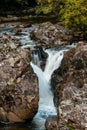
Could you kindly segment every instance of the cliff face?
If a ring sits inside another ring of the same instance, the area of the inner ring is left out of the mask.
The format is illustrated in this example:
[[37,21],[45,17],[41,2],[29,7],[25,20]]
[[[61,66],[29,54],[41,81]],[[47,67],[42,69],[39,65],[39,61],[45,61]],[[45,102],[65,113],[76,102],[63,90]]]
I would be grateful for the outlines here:
[[18,48],[18,44],[17,41],[11,39],[11,37],[7,36],[1,36],[0,39],[0,121],[9,122],[24,122],[27,120],[31,120],[34,116],[36,114],[38,107],[38,93],[37,78],[32,69],[29,63],[31,59],[29,50],[25,49]]
[[87,43],[83,42],[80,42],[76,45],[78,46],[74,49],[71,49],[71,50],[65,53],[60,69],[55,71],[52,77],[52,80],[54,92],[57,98],[58,96],[59,98],[58,117],[58,124],[56,129],[61,130],[66,130],[64,129],[71,130],[69,129],[76,130],[86,130],[87,128]]

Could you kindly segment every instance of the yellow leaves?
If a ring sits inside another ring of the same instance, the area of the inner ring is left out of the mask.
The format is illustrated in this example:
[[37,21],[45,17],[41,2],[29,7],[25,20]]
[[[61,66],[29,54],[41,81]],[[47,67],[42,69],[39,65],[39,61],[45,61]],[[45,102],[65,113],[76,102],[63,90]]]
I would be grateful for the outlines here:
[[45,14],[50,13],[52,10],[54,1],[52,0],[38,0],[38,3],[39,7],[38,5],[36,13],[41,13],[41,12]]
[[87,7],[83,6],[84,7],[80,8],[81,13],[83,14],[87,13]]
[[70,27],[76,28],[84,30],[87,29],[87,23],[86,25],[87,21],[87,1],[83,0],[66,0],[65,3],[64,8],[59,8],[61,9],[60,12],[62,20],[64,20],[65,24],[65,26]]
[[[84,30],[85,27],[87,30],[87,0],[41,0],[37,0],[39,4],[37,5],[39,5],[37,11],[37,12],[46,14],[52,12],[56,14],[58,14],[58,16],[62,16],[60,18],[61,21],[62,19],[65,23],[65,26],[72,28],[76,28]],[[60,3],[59,1],[60,1],[61,1]],[[59,3],[58,5],[58,1]]]
[[42,10],[44,13],[45,14],[49,13],[51,11],[52,7],[50,4],[49,6],[45,6]]
[[52,1],[53,0],[48,0],[48,3],[51,3]]

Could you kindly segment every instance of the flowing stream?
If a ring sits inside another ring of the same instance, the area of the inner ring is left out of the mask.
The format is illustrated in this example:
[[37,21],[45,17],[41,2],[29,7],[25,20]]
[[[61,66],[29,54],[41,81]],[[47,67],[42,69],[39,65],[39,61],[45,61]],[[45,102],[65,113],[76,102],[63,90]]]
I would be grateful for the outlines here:
[[[42,71],[42,69],[37,65],[39,64],[33,64],[32,62],[30,63],[34,71],[37,75],[39,80],[39,99],[40,97],[39,102],[39,108],[38,112],[33,120],[32,125],[35,125],[35,128],[33,129],[38,130],[45,130],[44,124],[46,119],[48,116],[57,115],[56,108],[54,107],[53,98],[53,94],[51,90],[51,83],[50,85],[51,76],[55,69],[56,69],[60,66],[62,58],[63,58],[64,50],[57,51],[49,49],[45,50],[46,53],[48,53],[48,57],[46,63],[46,65],[44,71]],[[36,58],[35,61],[39,59],[39,58],[36,57],[36,55],[35,56]],[[40,61],[36,62],[37,63]]]
[[[45,49],[47,50],[43,50],[48,54],[48,56],[45,67],[44,72],[40,67],[40,58],[38,53],[36,51],[33,55],[33,61],[30,63],[34,71],[38,77],[39,84],[38,82],[39,89],[39,107],[38,112],[34,118],[31,124],[24,125],[22,124],[16,125],[14,124],[10,126],[8,125],[9,126],[2,125],[4,126],[0,126],[0,130],[45,130],[45,125],[44,125],[46,120],[48,116],[57,115],[56,108],[54,106],[53,98],[53,94],[51,90],[51,86],[50,82],[52,74],[61,64],[61,63],[64,53],[67,49],[56,50],[54,49]],[[28,28],[24,29],[20,36],[15,36],[10,30],[10,28],[4,28],[2,33],[0,33],[1,37],[5,33],[10,35],[15,39],[21,40],[20,41],[23,48],[27,48],[28,47],[33,48],[33,47],[35,44],[35,42],[30,39],[30,32],[32,31],[32,27],[30,28]],[[68,46],[69,49],[69,47],[71,48],[75,46]],[[13,28],[12,26],[11,28]]]

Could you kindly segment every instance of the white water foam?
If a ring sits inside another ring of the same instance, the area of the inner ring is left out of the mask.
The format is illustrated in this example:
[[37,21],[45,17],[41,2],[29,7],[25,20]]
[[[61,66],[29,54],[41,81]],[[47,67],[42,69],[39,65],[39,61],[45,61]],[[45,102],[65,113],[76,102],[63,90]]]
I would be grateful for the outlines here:
[[61,63],[61,61],[63,58],[64,51],[63,50],[59,51],[57,51],[53,50],[53,51],[49,49],[44,52],[48,53],[48,58],[46,64],[45,70],[44,73],[45,79],[49,82],[51,78],[51,76],[55,69],[56,71],[57,67],[58,69]]
[[38,130],[43,130],[45,129],[44,126],[45,121],[48,116],[57,115],[56,109],[55,109],[53,101],[53,94],[51,90],[51,87],[50,82],[51,76],[55,69],[56,70],[60,65],[63,57],[64,51],[65,50],[57,51],[48,49],[44,52],[48,53],[48,56],[45,68],[45,70],[43,71],[36,65],[31,62],[32,63],[30,63],[34,71],[37,75],[39,80],[39,98],[40,96],[39,103],[39,107],[38,112],[35,117],[33,121],[34,124],[35,122],[36,126],[35,130],[37,129]]

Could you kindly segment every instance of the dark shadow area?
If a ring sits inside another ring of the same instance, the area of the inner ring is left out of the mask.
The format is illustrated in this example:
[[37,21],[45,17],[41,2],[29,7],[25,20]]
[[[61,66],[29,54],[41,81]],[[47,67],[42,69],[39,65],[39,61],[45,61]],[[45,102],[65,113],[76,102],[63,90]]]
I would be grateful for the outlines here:
[[0,11],[1,9],[4,10],[8,10],[6,11],[12,10],[16,9],[15,8],[19,10],[22,9],[29,7],[35,7],[37,4],[36,0],[28,0],[27,3],[27,4],[23,2],[20,2],[20,3],[15,0],[0,0]]
[[0,0],[0,16],[7,17],[9,15],[23,16],[28,15],[35,15],[35,8],[37,5],[37,4],[36,0],[27,0],[27,4],[26,2],[19,2],[16,0]]
[[35,7],[37,4],[36,0],[28,0],[28,3],[29,7]]

